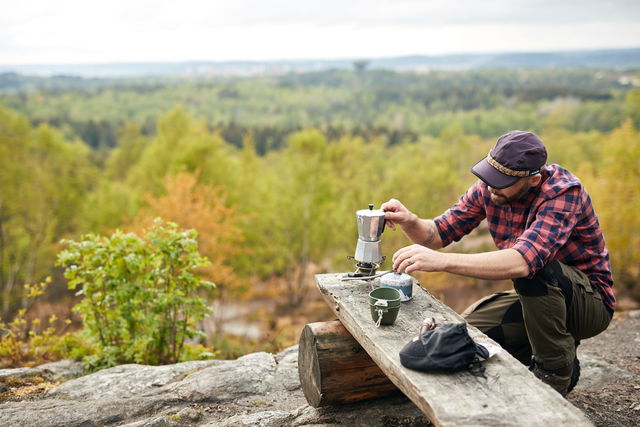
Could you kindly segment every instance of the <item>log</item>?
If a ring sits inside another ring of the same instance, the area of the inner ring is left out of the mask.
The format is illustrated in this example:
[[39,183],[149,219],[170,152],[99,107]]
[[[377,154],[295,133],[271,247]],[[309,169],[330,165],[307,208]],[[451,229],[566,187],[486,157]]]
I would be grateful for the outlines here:
[[338,320],[326,322],[319,322],[308,324],[304,327],[299,340],[298,367],[300,382],[306,399],[310,406],[318,407],[351,403],[363,400],[388,396],[401,393]]

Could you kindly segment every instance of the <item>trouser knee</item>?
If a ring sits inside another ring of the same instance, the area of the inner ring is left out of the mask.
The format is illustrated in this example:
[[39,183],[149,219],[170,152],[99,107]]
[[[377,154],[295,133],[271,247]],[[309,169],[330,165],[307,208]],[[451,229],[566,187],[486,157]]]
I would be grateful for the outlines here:
[[573,287],[571,281],[563,274],[561,266],[559,262],[554,260],[541,269],[531,278],[519,278],[513,280],[514,288],[520,297],[541,297],[549,295],[549,287],[552,286],[560,289],[564,297],[565,303],[567,310],[571,305],[573,294]]
[[515,291],[518,295],[522,305],[524,320],[534,356],[538,361],[543,362],[546,369],[554,369],[563,367],[571,363],[575,355],[575,339],[567,329],[567,314],[571,306],[573,295],[573,284],[563,273],[561,265],[558,261],[552,261],[530,278],[513,279]]

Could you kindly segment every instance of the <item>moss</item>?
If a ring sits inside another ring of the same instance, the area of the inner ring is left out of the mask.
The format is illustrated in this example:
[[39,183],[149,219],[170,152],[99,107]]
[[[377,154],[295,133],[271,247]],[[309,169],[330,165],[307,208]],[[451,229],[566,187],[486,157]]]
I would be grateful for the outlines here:
[[32,399],[41,396],[49,390],[57,386],[63,382],[61,381],[51,381],[41,377],[33,376],[34,377],[16,378],[8,378],[2,381],[2,384],[8,389],[0,393],[0,401],[13,400],[19,400]]

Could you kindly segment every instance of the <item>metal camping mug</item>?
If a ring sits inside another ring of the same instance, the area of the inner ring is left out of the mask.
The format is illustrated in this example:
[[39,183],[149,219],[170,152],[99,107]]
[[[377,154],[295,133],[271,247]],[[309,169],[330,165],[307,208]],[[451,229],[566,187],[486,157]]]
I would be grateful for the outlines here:
[[380,278],[380,286],[383,288],[391,288],[395,289],[400,292],[402,302],[408,301],[412,299],[413,277],[409,275],[404,273],[395,272],[391,272],[384,275]]
[[390,325],[394,323],[399,313],[401,301],[400,300],[400,294],[397,290],[389,288],[377,288],[369,293],[369,304],[372,318],[375,323],[376,321],[376,326],[383,325]]

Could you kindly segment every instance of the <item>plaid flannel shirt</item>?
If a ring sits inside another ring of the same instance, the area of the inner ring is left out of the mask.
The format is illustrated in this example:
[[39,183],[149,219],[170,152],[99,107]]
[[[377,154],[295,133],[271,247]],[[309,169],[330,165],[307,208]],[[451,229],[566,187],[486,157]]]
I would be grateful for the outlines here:
[[613,283],[609,257],[601,229],[590,198],[578,178],[558,165],[546,165],[541,171],[542,179],[540,185],[530,189],[521,199],[509,205],[496,205],[491,200],[487,185],[479,180],[460,198],[459,202],[434,220],[444,246],[459,240],[475,228],[486,216],[489,230],[498,249],[513,248],[523,256],[530,268],[529,278],[551,261],[556,260],[577,268],[587,275],[593,285],[601,294],[606,305],[613,310],[617,302],[612,289]]

